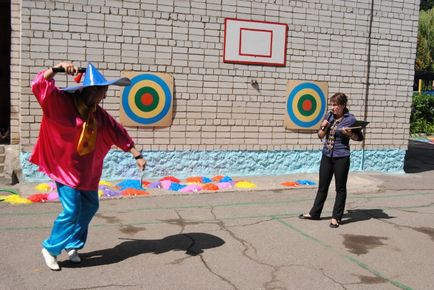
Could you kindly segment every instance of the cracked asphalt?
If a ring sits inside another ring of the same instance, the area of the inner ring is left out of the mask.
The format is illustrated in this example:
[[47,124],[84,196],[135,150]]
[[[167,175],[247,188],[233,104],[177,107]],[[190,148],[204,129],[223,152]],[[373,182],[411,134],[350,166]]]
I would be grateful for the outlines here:
[[[290,180],[294,176],[256,177],[258,188],[251,191],[241,190],[200,194],[177,195],[164,193],[152,196],[101,201],[100,209],[90,226],[87,246],[80,252],[83,262],[77,266],[68,262],[66,252],[58,257],[63,271],[53,273],[45,266],[40,252],[41,242],[49,233],[53,221],[60,209],[60,203],[18,205],[0,204],[0,232],[1,236],[0,289],[257,289],[432,289],[434,282],[434,167],[427,160],[432,155],[421,158],[426,161],[422,167],[419,159],[406,160],[410,174],[350,173],[346,212],[343,225],[336,229],[329,228],[330,214],[334,199],[333,187],[326,203],[322,219],[317,222],[297,219],[300,213],[308,211],[313,202],[316,188],[311,186],[288,188],[276,186],[282,180]],[[317,177],[311,174],[310,179],[317,182]]]

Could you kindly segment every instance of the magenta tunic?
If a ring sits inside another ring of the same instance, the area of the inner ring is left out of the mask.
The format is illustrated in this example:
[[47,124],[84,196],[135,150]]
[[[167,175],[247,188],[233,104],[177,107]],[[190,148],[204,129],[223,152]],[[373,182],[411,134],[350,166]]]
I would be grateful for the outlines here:
[[39,136],[29,161],[39,166],[39,170],[45,173],[53,180],[80,190],[97,190],[102,171],[104,158],[112,146],[115,145],[124,151],[129,151],[134,145],[131,138],[123,127],[103,109],[98,105],[95,114],[97,124],[97,137],[95,150],[83,156],[77,155],[77,145],[84,121],[79,115],[74,106],[73,101],[68,95],[57,88],[54,80],[45,80],[42,70],[32,82],[32,90],[38,101],[43,111],[43,115],[41,123]]

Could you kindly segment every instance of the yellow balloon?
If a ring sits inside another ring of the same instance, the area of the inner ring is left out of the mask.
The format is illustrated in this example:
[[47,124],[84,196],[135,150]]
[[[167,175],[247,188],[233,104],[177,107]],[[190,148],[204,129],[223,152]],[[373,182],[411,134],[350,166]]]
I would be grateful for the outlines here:
[[45,183],[41,183],[35,186],[35,190],[41,193],[46,193],[52,191],[52,188],[49,184]]
[[256,188],[256,184],[253,183],[248,181],[240,181],[235,184],[235,187],[240,188]]

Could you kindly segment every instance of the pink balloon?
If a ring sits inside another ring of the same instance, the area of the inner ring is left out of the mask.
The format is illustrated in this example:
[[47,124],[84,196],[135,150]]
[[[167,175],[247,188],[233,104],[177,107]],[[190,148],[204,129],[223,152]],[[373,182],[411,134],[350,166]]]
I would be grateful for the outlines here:
[[55,191],[57,187],[55,183],[56,182],[52,182],[52,181],[47,184],[51,187],[51,191]]
[[162,180],[161,182],[160,180],[161,186],[162,188],[166,190],[169,190],[170,186],[172,182],[173,181],[167,180]]
[[230,182],[220,182],[216,184],[219,188],[220,189],[230,188],[232,187],[232,183]]
[[180,189],[179,192],[185,192],[183,193],[190,192],[197,192],[201,190],[202,188],[202,187],[196,184],[190,184],[185,187]]
[[58,196],[58,195],[57,191],[52,191],[48,193],[47,200],[50,201],[54,201],[59,199]]

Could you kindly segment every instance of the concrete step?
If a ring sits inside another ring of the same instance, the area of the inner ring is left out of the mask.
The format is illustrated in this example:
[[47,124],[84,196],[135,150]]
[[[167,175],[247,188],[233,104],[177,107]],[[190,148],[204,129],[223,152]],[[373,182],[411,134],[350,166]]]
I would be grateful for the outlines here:
[[6,156],[6,150],[4,145],[0,145],[0,176],[3,176],[4,172]]
[[5,164],[6,155],[5,152],[5,147],[4,145],[0,145],[0,181],[1,183],[5,183],[6,180],[4,172]]
[[[18,177],[22,178],[21,177],[21,168],[19,164],[19,147],[14,145],[0,144],[0,184],[15,184],[19,182]],[[19,174],[15,172],[19,172]]]

